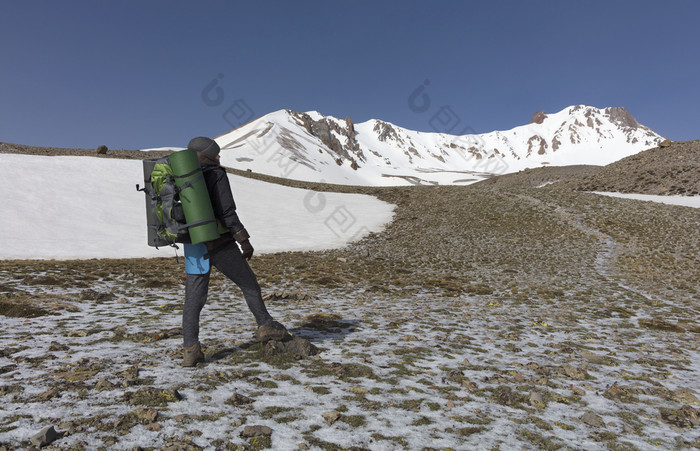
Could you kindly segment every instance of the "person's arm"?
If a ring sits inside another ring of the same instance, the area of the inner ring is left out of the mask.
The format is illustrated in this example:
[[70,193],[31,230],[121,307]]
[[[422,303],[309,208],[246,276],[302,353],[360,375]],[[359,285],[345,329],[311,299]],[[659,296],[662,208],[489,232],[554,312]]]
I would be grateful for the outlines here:
[[216,170],[216,179],[211,194],[212,205],[216,216],[231,233],[232,236],[241,248],[243,258],[249,260],[252,256],[254,250],[249,240],[250,236],[240,220],[236,212],[236,207],[229,181],[226,172]]
[[216,170],[216,177],[210,193],[211,200],[215,215],[229,231],[233,234],[244,228],[236,212],[236,205],[232,193],[228,178],[224,170]]

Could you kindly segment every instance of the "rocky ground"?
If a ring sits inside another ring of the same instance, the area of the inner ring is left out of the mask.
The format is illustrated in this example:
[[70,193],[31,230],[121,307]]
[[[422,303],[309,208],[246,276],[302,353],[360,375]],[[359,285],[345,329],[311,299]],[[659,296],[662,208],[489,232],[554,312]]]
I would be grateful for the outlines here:
[[55,148],[30,146],[18,144],[0,142],[0,153],[9,153],[31,155],[58,156],[87,156],[105,158],[136,159],[153,158],[160,157],[169,154],[169,151],[153,151],[145,152],[137,150],[115,149],[111,149],[100,146],[94,149]]
[[573,165],[569,166],[549,166],[538,168],[522,170],[514,173],[489,178],[473,184],[478,187],[501,188],[536,188],[541,187],[594,171],[600,168],[599,166],[585,165]]
[[309,340],[318,352],[274,354],[253,339],[254,324],[236,287],[216,273],[201,324],[207,362],[194,370],[179,367],[181,338],[179,325],[184,286],[182,263],[170,258],[148,260],[0,261],[0,310],[3,328],[0,340],[0,448],[27,448],[32,435],[52,426],[57,433],[46,449],[266,449],[700,449],[700,358],[697,317],[700,298],[700,213],[696,209],[605,197],[547,186],[543,188],[437,187],[371,188],[335,187],[285,181],[296,186],[368,193],[397,205],[394,221],[386,230],[340,250],[309,253],[282,253],[255,257],[251,263],[260,280],[271,312],[299,337]]
[[558,188],[586,191],[614,192],[660,195],[687,195],[694,196],[700,194],[700,140],[683,142],[665,142],[663,146],[644,151],[603,167],[582,165],[559,167],[545,167],[520,171],[516,173],[495,177],[479,182],[475,186],[498,188],[507,188],[538,187],[556,183]]
[[642,152],[596,170],[570,178],[560,183],[559,187],[587,191],[604,191],[664,195],[700,195],[700,140],[682,142],[672,142],[668,141],[659,147]]

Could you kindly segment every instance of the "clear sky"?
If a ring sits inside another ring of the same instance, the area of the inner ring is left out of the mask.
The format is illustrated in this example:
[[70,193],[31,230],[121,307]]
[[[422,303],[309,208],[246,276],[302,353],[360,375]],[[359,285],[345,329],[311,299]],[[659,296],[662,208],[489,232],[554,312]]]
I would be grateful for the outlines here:
[[264,1],[59,1],[7,0],[0,3],[0,141],[42,146],[95,148],[99,145],[130,149],[166,146],[185,146],[193,135],[220,135],[247,119],[285,108],[363,121],[376,117],[413,130],[432,131],[430,118],[446,105],[460,121],[454,134],[466,128],[480,133],[527,124],[536,110],[556,112],[570,105],[625,106],[639,121],[673,140],[700,139],[700,2],[690,1]]

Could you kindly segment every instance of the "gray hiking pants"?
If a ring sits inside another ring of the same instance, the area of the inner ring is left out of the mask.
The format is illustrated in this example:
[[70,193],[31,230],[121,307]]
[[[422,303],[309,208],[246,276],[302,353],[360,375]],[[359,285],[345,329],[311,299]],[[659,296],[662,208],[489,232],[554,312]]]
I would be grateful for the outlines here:
[[[236,245],[230,248],[222,250],[210,256],[210,263],[231,280],[242,290],[244,298],[258,325],[269,324],[273,319],[268,312],[262,299],[260,287],[254,274],[247,261],[242,258],[241,253]],[[186,285],[185,303],[183,309],[183,331],[184,347],[190,347],[198,342],[200,313],[207,300],[210,273],[206,274],[187,274]]]

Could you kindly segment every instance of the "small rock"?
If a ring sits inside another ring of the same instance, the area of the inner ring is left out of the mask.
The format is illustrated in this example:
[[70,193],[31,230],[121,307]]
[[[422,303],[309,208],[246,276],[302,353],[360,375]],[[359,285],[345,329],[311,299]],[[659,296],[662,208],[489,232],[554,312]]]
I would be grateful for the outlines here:
[[95,386],[96,390],[110,390],[112,389],[116,386],[108,380],[104,378],[100,380],[99,380]]
[[323,419],[325,420],[328,425],[332,425],[334,423],[339,419],[341,415],[339,412],[335,411],[329,411],[331,412],[326,412],[322,414]]
[[133,392],[128,392],[123,395],[123,400],[128,403],[131,404],[151,406],[164,406],[171,402],[176,402],[183,399],[180,393],[174,389],[160,389],[149,387],[145,387]]
[[597,428],[601,428],[605,427],[605,424],[601,417],[591,412],[586,412],[580,419],[581,422],[589,426]]
[[31,438],[31,443],[35,446],[40,447],[48,445],[56,440],[60,438],[60,434],[55,430],[54,426],[50,426],[45,428]]
[[540,365],[536,362],[531,362],[533,361],[529,362],[525,365],[525,368],[535,371],[539,369],[540,367]]
[[159,423],[151,423],[146,426],[146,429],[150,431],[157,432],[161,431],[163,426]]
[[603,396],[611,400],[619,402],[628,403],[636,402],[638,400],[635,397],[636,390],[630,386],[622,385],[617,385],[617,383],[613,383],[603,394]]
[[50,345],[48,350],[51,352],[62,351],[66,351],[70,349],[69,346],[60,343],[55,341],[52,341]]
[[660,147],[670,147],[671,143],[672,142],[668,139],[666,139],[660,143],[659,146]]
[[111,301],[114,297],[113,293],[103,292],[99,292],[95,290],[91,289],[86,289],[81,292],[80,297],[81,300],[97,301],[100,302]]
[[573,393],[578,396],[584,396],[586,392],[581,388],[574,386],[571,388]]
[[680,389],[673,392],[671,396],[672,400],[682,404],[687,404],[696,406],[700,405],[700,401],[698,399],[690,390],[686,389]]
[[302,358],[312,356],[318,354],[318,348],[307,340],[296,336],[294,336],[291,340],[285,341],[281,341],[271,340],[264,344],[263,354],[266,359],[280,354],[290,354],[297,358]]
[[151,423],[155,422],[159,415],[158,411],[154,409],[139,408],[133,411],[133,412],[140,423],[144,424],[147,423]]
[[253,399],[245,396],[238,393],[234,393],[229,399],[224,402],[227,404],[237,406],[249,404],[253,403],[254,401]]
[[478,390],[478,387],[476,383],[469,381],[465,379],[466,380],[462,380],[461,384],[469,393],[474,392]]
[[682,333],[686,331],[684,327],[677,323],[672,323],[659,318],[645,318],[638,320],[640,325],[648,328],[654,330],[660,330],[672,332]]
[[634,433],[634,429],[630,426],[626,424],[624,424],[623,423],[622,428],[623,433]]
[[258,425],[254,425],[252,426],[245,426],[243,431],[239,434],[243,438],[249,438],[261,436],[269,436],[273,433],[270,427]]
[[123,298],[118,298],[117,301],[117,303],[122,304],[124,304],[128,302],[127,299]]
[[452,400],[448,400],[446,404],[446,408],[449,410],[453,409],[455,408],[455,404]]
[[305,450],[309,449],[309,446],[307,444],[303,443],[299,443],[297,446],[297,448],[301,450]]
[[84,330],[73,330],[69,332],[68,332],[67,336],[70,337],[85,337],[87,336],[87,332]]
[[689,405],[684,405],[679,409],[660,408],[660,415],[663,421],[669,424],[675,425],[682,428],[688,428],[700,425],[700,412]]
[[593,364],[605,364],[608,360],[605,356],[597,354],[593,352],[589,351],[584,351],[582,354],[582,358],[586,359],[588,361]]
[[66,430],[70,430],[74,428],[75,426],[73,422],[71,421],[66,421],[68,422],[63,422],[58,424],[59,429]]
[[570,378],[578,380],[582,380],[586,379],[590,377],[586,371],[582,368],[578,368],[566,363],[557,369],[560,373],[565,375]]
[[45,402],[50,400],[58,396],[59,394],[59,390],[55,388],[52,388],[42,393],[36,397],[36,401],[39,402]]
[[546,406],[544,402],[542,393],[535,391],[534,391],[530,393],[529,398],[529,402],[531,406],[538,408],[542,408],[546,407]]
[[138,366],[134,365],[132,365],[132,366],[121,372],[118,374],[127,380],[134,380],[138,379],[139,374],[139,370]]
[[348,259],[343,257],[339,257],[338,256],[337,261],[343,263],[347,263]]
[[525,397],[515,390],[513,390],[508,386],[502,385],[495,388],[492,393],[490,400],[502,405],[511,406],[515,406],[524,400]]

